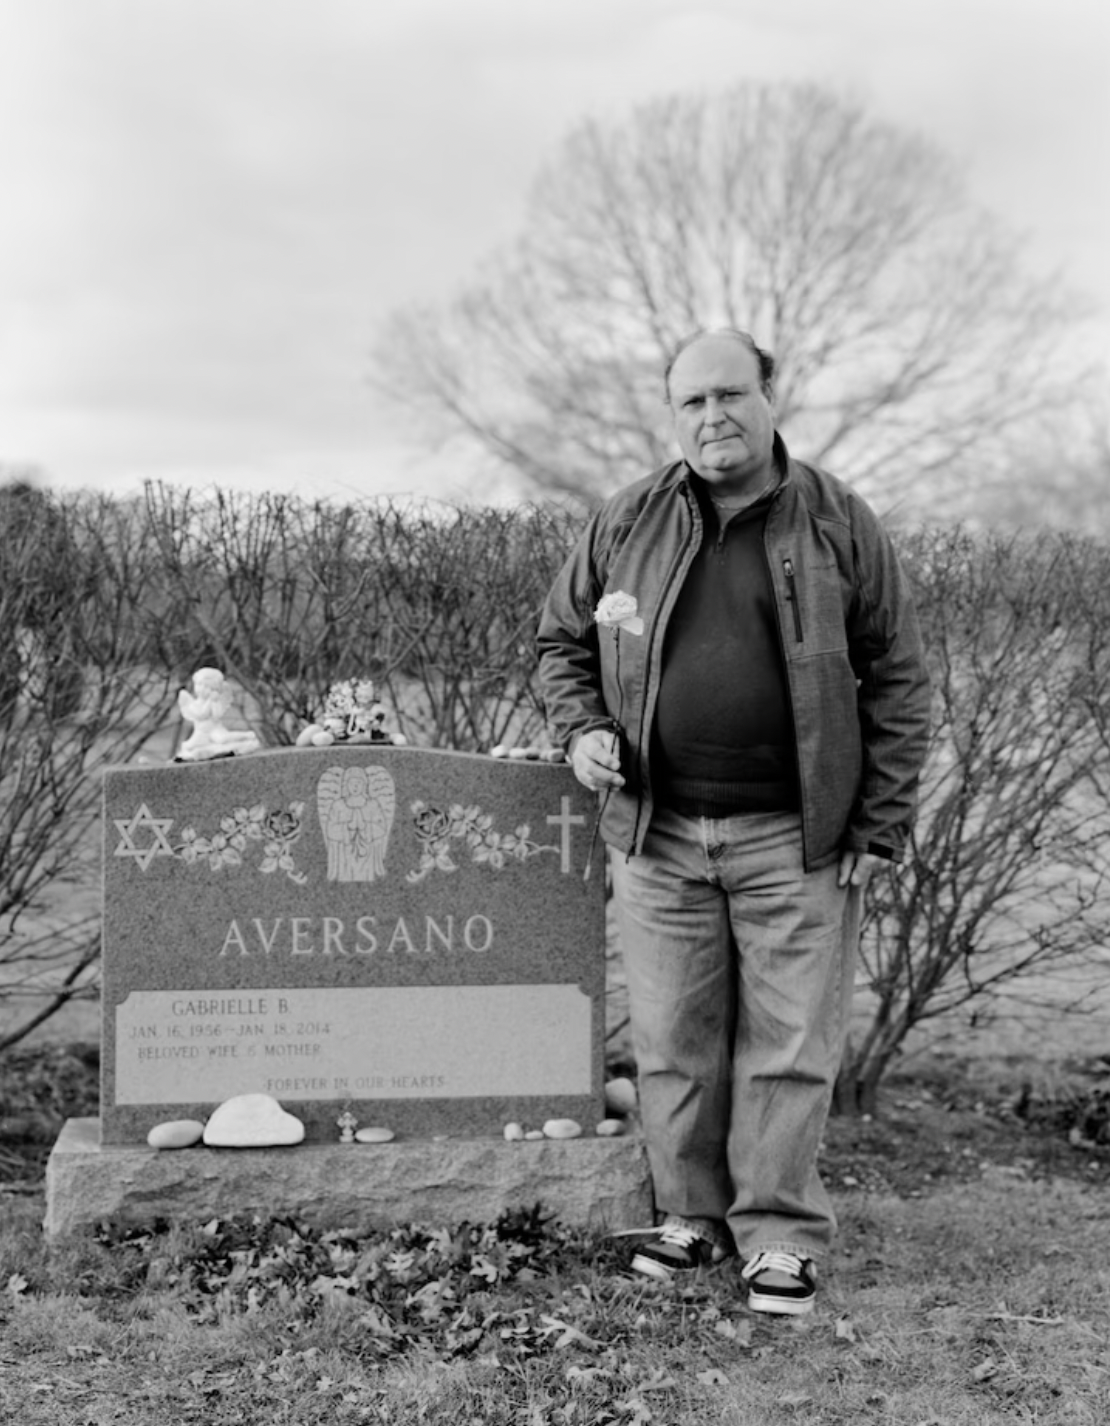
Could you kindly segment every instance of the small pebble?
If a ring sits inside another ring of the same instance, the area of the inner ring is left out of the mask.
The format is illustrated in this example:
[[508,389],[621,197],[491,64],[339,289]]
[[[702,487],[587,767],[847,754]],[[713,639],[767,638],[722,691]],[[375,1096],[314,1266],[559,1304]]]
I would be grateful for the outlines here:
[[635,1083],[627,1077],[618,1077],[608,1081],[604,1087],[604,1099],[606,1108],[611,1115],[626,1115],[632,1113],[637,1105],[638,1095]]
[[320,725],[316,724],[310,724],[297,735],[296,742],[296,746],[301,747],[311,746],[315,735],[323,731]]
[[160,1123],[152,1128],[147,1135],[147,1142],[151,1148],[162,1150],[187,1148],[199,1142],[204,1133],[204,1124],[199,1121],[186,1119]]
[[333,735],[325,729],[314,733],[311,739],[311,745],[319,747],[324,747],[331,746],[335,740]]
[[548,749],[541,752],[540,756],[541,760],[551,763],[561,763],[566,760],[564,751],[560,749]]
[[367,1144],[385,1143],[392,1141],[395,1137],[394,1131],[385,1127],[373,1126],[358,1129],[355,1133],[355,1140],[360,1143]]
[[524,1139],[530,1141],[542,1140],[545,1136],[542,1130],[530,1130],[525,1132]]
[[520,1141],[524,1139],[524,1131],[522,1126],[516,1122],[509,1122],[504,1126],[503,1133],[505,1141]]
[[598,1123],[595,1130],[596,1135],[602,1137],[615,1137],[624,1135],[626,1131],[625,1121],[621,1119],[605,1119]]
[[571,1118],[549,1120],[544,1124],[542,1132],[544,1137],[552,1139],[569,1139],[581,1136],[582,1132],[581,1125]]
[[507,745],[503,744],[498,744],[490,749],[490,756],[497,758],[506,758],[509,754],[509,749]]
[[513,760],[523,760],[529,756],[527,749],[522,747],[514,747],[508,750],[507,756]]

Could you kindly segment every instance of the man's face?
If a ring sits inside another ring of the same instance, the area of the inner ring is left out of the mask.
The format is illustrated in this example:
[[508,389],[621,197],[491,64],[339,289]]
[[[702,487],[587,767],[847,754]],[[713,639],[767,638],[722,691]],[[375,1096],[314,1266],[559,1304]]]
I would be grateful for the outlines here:
[[670,375],[669,391],[677,439],[683,455],[693,470],[714,486],[739,489],[771,472],[774,431],[774,408],[761,389],[758,358],[740,342],[727,336],[708,335],[684,350],[675,362]]

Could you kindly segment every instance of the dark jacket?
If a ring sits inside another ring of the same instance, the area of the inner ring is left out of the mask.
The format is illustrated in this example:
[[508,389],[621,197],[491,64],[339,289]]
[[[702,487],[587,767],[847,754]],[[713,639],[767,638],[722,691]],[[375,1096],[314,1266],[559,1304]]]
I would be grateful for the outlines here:
[[[763,540],[775,599],[796,743],[806,867],[811,870],[831,863],[846,849],[902,859],[928,734],[929,686],[920,636],[905,577],[886,531],[868,505],[843,482],[791,458],[776,435],[776,456],[785,474],[767,515]],[[703,521],[685,461],[670,464],[612,497],[595,515],[551,588],[539,627],[540,681],[552,736],[565,749],[591,728],[620,724],[625,787],[608,796],[600,829],[607,842],[631,855],[641,849],[653,806],[649,752],[665,630],[679,590],[703,537]],[[598,626],[593,617],[601,596],[619,590],[633,596],[646,626],[641,636]]]

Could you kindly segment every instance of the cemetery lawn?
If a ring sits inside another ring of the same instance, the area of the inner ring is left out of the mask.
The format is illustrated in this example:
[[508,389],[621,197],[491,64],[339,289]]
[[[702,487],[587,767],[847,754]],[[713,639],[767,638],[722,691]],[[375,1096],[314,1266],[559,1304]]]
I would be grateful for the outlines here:
[[1105,1062],[1037,1069],[1015,1063],[927,1059],[891,1078],[875,1121],[833,1120],[823,1164],[841,1216],[841,1236],[823,1271],[818,1309],[808,1319],[768,1319],[747,1311],[733,1264],[672,1286],[628,1276],[624,1245],[561,1227],[533,1204],[485,1225],[412,1225],[362,1236],[300,1227],[293,1219],[190,1222],[126,1229],[109,1224],[52,1246],[43,1240],[41,1166],[59,1114],[93,1112],[78,1096],[92,1071],[79,1056],[59,1048],[0,1059],[0,1421],[29,1426],[157,1426],[310,1423],[434,1423],[491,1426],[766,1426],[895,1423],[899,1426],[1001,1426],[1019,1422],[1101,1426],[1110,1419],[1110,1140]]

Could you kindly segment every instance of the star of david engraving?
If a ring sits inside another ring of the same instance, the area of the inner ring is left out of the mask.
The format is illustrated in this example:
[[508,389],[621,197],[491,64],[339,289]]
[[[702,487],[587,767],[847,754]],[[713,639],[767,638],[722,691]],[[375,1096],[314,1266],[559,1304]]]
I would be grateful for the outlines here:
[[[155,819],[144,802],[129,819],[113,819],[121,840],[115,848],[114,855],[118,857],[133,857],[142,871],[146,871],[154,857],[166,855],[173,856],[174,852],[167,835],[173,824],[173,818]],[[154,838],[149,845],[137,846],[134,839],[136,834],[145,830],[150,832]]]

